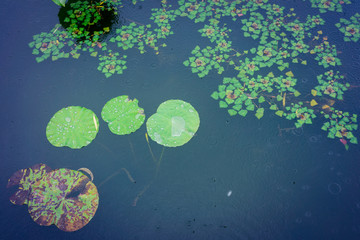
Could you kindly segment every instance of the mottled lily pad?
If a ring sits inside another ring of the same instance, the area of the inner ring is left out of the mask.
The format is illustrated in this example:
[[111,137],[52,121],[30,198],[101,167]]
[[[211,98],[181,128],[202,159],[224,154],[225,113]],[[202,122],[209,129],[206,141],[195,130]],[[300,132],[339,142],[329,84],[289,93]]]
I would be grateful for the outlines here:
[[121,96],[117,97],[110,100],[106,103],[102,110],[101,115],[104,121],[108,123],[109,128],[112,133],[119,135],[123,135],[132,133],[139,129],[143,123],[145,119],[144,109],[140,108],[138,105],[138,99],[131,100],[125,95]]
[[28,168],[19,170],[12,175],[11,177],[8,181],[7,188],[17,185],[19,185],[19,189],[10,197],[10,202],[16,205],[28,204],[28,197],[30,193],[31,189],[31,185],[35,182],[39,180],[47,173],[51,171],[51,168],[47,166],[44,164],[37,164],[33,166]]
[[180,146],[188,142],[194,135],[198,129],[200,122],[199,116],[197,112],[192,105],[188,103],[181,100],[169,100],[164,102],[158,107],[157,112],[148,119],[146,124],[148,133],[152,140],[156,141],[158,144],[169,147],[175,147]]
[[46,134],[47,138],[52,145],[59,147],[67,146],[73,149],[78,149],[88,145],[95,138],[97,133],[99,129],[99,122],[97,117],[94,112],[86,108],[78,106],[70,106],[60,110],[52,117],[47,126],[46,130]]
[[43,178],[32,185],[32,190],[29,197],[28,206],[28,210],[33,220],[40,225],[47,226],[54,224],[61,230],[69,232],[78,230],[86,225],[92,218],[94,216],[98,206],[99,200],[97,188],[84,174],[78,171],[61,168],[47,173]]

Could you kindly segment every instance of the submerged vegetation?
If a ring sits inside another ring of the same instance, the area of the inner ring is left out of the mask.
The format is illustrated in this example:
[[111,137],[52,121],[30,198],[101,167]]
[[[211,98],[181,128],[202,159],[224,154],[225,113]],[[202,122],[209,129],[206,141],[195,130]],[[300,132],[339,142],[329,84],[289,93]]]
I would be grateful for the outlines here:
[[[163,0],[160,8],[153,9],[149,18],[153,23],[141,23],[128,18],[127,24],[113,26],[113,30],[108,26],[92,34],[86,32],[86,25],[101,21],[101,14],[82,3],[72,3],[72,7],[81,8],[81,12],[74,10],[67,12],[66,22],[71,25],[57,25],[48,33],[41,33],[34,36],[34,40],[29,44],[38,63],[50,57],[54,60],[71,57],[79,58],[81,54],[87,52],[90,56],[98,58],[99,62],[98,70],[110,77],[114,74],[122,74],[127,68],[125,51],[136,47],[142,55],[151,49],[157,54],[166,46],[165,40],[174,33],[172,25],[178,17],[185,17],[197,23],[199,35],[207,39],[208,44],[196,44],[187,59],[183,59],[183,64],[199,77],[204,78],[214,69],[219,75],[225,75],[216,90],[210,96],[219,102],[219,107],[226,109],[231,116],[239,115],[243,117],[247,116],[252,112],[259,120],[269,111],[285,119],[292,120],[297,128],[322,118],[325,122],[322,129],[328,132],[328,138],[339,138],[346,147],[348,141],[356,145],[357,115],[336,109],[338,101],[342,101],[347,96],[343,95],[351,86],[341,72],[342,62],[337,48],[322,28],[326,23],[321,15],[331,11],[342,12],[346,5],[351,4],[350,0],[304,0],[304,4],[310,1],[310,6],[319,10],[319,14],[309,15],[304,18],[297,16],[295,9],[289,9],[266,0],[227,1],[221,0],[198,1],[194,0],[179,0],[177,6],[172,6]],[[311,92],[301,92],[298,87],[297,72],[292,68],[296,65],[307,66],[310,61],[317,64],[325,70],[317,76],[317,84],[313,86]],[[336,25],[344,35],[344,41],[359,41],[359,14],[355,14],[350,20],[342,19]],[[245,38],[251,38],[256,45],[248,49],[237,49],[232,42],[232,30],[223,20],[228,19],[238,23]],[[110,12],[122,6],[122,0],[97,2]],[[114,34],[106,40],[102,36],[110,30]],[[94,14],[95,18],[87,14]]]

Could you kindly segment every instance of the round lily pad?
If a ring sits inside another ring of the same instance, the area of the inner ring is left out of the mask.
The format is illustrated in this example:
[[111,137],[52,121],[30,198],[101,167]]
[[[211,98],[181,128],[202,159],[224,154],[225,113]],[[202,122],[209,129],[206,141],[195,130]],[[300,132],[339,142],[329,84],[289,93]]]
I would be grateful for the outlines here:
[[32,185],[32,190],[29,197],[28,206],[28,210],[33,220],[40,225],[47,226],[54,224],[61,230],[69,232],[78,230],[86,225],[93,217],[98,207],[99,199],[98,192],[96,186],[90,181],[88,177],[81,172],[64,168],[61,168],[47,173],[43,178]]
[[73,149],[78,149],[88,145],[95,138],[97,133],[99,129],[99,122],[97,117],[94,112],[86,108],[79,106],[70,106],[60,110],[52,117],[47,126],[46,130],[46,134],[47,138],[52,145],[59,147],[67,146]]
[[132,133],[139,129],[144,122],[145,118],[144,110],[138,106],[138,99],[130,100],[127,95],[123,95],[114,98],[108,101],[105,105],[102,110],[101,115],[104,121],[108,123],[109,128],[112,133],[119,135],[123,135]]
[[197,112],[192,105],[188,103],[181,100],[169,100],[164,102],[158,107],[157,112],[150,117],[147,121],[147,131],[152,140],[156,141],[158,144],[169,147],[175,147],[180,146],[188,142],[195,134],[199,127],[200,121],[199,116]]
[[10,202],[16,205],[28,204],[28,199],[31,189],[31,185],[42,178],[45,174],[51,171],[51,168],[47,166],[44,164],[37,164],[29,168],[19,170],[12,175],[11,177],[8,181],[7,188],[17,185],[19,185],[19,189],[10,197]]

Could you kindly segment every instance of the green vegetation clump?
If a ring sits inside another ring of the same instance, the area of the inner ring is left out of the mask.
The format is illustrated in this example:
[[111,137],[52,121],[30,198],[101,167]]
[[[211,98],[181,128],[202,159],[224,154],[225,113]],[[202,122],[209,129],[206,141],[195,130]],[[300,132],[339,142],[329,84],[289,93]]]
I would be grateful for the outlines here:
[[117,8],[115,4],[110,1],[106,1],[94,0],[86,1],[72,0],[67,3],[65,7],[61,8],[59,12],[59,20],[62,25],[72,36],[75,39],[86,40],[84,39],[93,40],[97,40],[103,35],[108,32],[109,32],[111,27],[115,20],[117,13]]
[[347,4],[351,4],[351,1],[349,0],[310,0],[311,4],[311,6],[314,8],[318,8],[320,12],[321,13],[325,13],[328,11],[339,12],[343,12],[343,5]]
[[350,17],[350,20],[344,19],[345,18],[340,18],[340,22],[334,25],[344,34],[344,41],[347,42],[352,41],[357,43],[360,38],[360,14],[358,13],[357,13]]

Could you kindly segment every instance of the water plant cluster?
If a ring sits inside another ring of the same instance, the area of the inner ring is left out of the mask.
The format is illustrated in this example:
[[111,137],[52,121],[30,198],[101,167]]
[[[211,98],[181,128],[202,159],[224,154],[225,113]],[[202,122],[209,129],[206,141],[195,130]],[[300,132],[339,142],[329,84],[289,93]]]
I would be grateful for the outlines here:
[[[174,33],[171,29],[170,22],[175,20],[175,16],[171,10],[167,11],[166,8],[154,9],[151,18],[154,22],[154,25],[148,24],[146,25],[132,21],[127,25],[122,25],[118,28],[112,29],[112,25],[104,27],[102,30],[89,32],[89,28],[101,21],[101,12],[112,11],[115,13],[122,4],[121,0],[109,1],[94,2],[94,5],[86,1],[78,1],[70,4],[74,10],[68,10],[63,25],[58,24],[49,32],[44,32],[35,35],[29,45],[33,50],[37,62],[41,62],[50,57],[54,61],[59,59],[72,57],[78,59],[82,53],[87,52],[90,56],[98,58],[99,62],[98,70],[105,74],[107,78],[116,73],[121,74],[127,68],[124,51],[133,48],[137,48],[141,54],[145,53],[148,49],[153,49],[157,55],[160,47],[166,47],[166,43],[159,43],[159,41]],[[103,41],[104,34],[108,32],[114,32],[115,34],[109,38],[107,42]],[[111,49],[116,49],[116,46],[123,50],[114,52]],[[100,11],[94,11],[94,9],[103,9]],[[132,2],[136,5],[136,0]]]
[[360,38],[360,15],[359,13],[355,13],[354,15],[350,17],[350,20],[348,20],[344,18],[340,18],[340,22],[334,25],[344,34],[344,41],[348,42],[350,41],[357,42]]
[[101,36],[105,32],[109,32],[109,27],[105,25],[104,27],[100,26],[97,29],[96,26],[104,19],[104,15],[113,12],[116,16],[117,7],[109,2],[103,1],[77,1],[70,4],[70,8],[64,12],[64,19],[60,19],[64,27],[67,31],[71,33],[73,38],[87,39],[91,39],[95,36]]
[[347,4],[351,4],[351,1],[349,0],[310,0],[312,8],[318,8],[320,13],[325,13],[328,11],[338,12],[342,12],[343,10],[343,5]]
[[[210,39],[210,45],[205,47],[197,46],[193,49],[189,58],[183,63],[201,78],[206,76],[213,69],[217,70],[218,74],[223,74],[225,68],[237,71],[236,77],[224,77],[223,81],[211,95],[215,100],[219,101],[219,107],[226,109],[231,116],[238,115],[245,117],[252,111],[259,120],[268,109],[272,111],[278,116],[286,119],[295,121],[295,127],[299,128],[306,124],[312,124],[315,118],[322,117],[326,119],[333,118],[328,127],[321,128],[328,132],[328,138],[340,138],[347,147],[347,139],[352,143],[357,143],[357,139],[352,132],[357,129],[357,115],[341,111],[331,107],[335,102],[324,98],[328,97],[339,100],[343,100],[343,94],[350,86],[339,71],[333,70],[342,65],[336,47],[322,31],[321,26],[326,23],[320,15],[308,16],[302,20],[298,17],[293,9],[286,9],[278,5],[269,3],[265,0],[250,0],[231,5],[231,9],[220,12],[217,18],[212,17],[205,21],[204,28],[199,30],[202,36]],[[309,59],[325,69],[330,69],[317,77],[318,85],[314,86],[311,94],[301,93],[296,88],[297,80],[291,69],[294,64],[308,65]],[[237,13],[231,15],[232,20],[241,22],[244,36],[258,41],[258,46],[245,50],[239,50],[232,47],[231,30],[221,23],[221,17],[229,17],[229,12]],[[320,8],[321,13],[328,11],[342,11],[341,4],[351,4],[348,0],[337,4],[333,0],[329,6],[323,1],[312,1],[312,7]],[[197,4],[194,10],[203,15],[213,16],[205,11],[215,11],[204,7]],[[228,7],[228,3],[223,3],[224,10]],[[345,120],[351,115],[351,121]],[[222,4],[221,0],[216,2]]]
[[343,100],[343,94],[350,86],[349,82],[344,84],[340,82],[342,82],[344,78],[344,76],[340,74],[338,70],[335,74],[333,70],[331,70],[324,73],[325,74],[320,74],[317,78],[319,85],[318,85],[313,88],[317,91],[312,91],[313,96],[322,96],[322,94],[328,95],[328,96],[339,100]]
[[[204,78],[214,69],[220,76],[231,71],[237,73],[233,76],[224,76],[218,87],[211,95],[219,104],[220,108],[226,109],[231,116],[239,115],[244,117],[253,112],[258,119],[262,118],[267,111],[273,111],[277,116],[294,121],[297,128],[310,124],[317,118],[331,119],[337,123],[329,122],[329,126],[321,128],[328,132],[328,137],[358,143],[354,133],[357,128],[357,116],[335,108],[335,101],[343,100],[344,93],[350,86],[338,69],[342,65],[337,49],[320,27],[326,23],[320,15],[309,15],[305,18],[299,18],[293,8],[288,9],[265,0],[226,1],[220,0],[199,1],[195,0],[179,0],[175,7],[163,0],[160,8],[153,9],[150,18],[154,23],[139,23],[130,19],[128,24],[109,31],[115,33],[106,43],[97,36],[80,41],[75,41],[71,30],[62,28],[58,25],[48,33],[42,33],[34,36],[34,40],[29,44],[36,56],[36,60],[40,62],[51,56],[53,60],[69,57],[78,58],[80,54],[86,52],[100,60],[98,70],[104,73],[106,77],[121,73],[127,68],[125,51],[132,48],[137,48],[141,54],[152,48],[157,55],[162,47],[166,47],[165,39],[174,33],[171,26],[178,16],[189,18],[199,25],[199,35],[209,40],[208,46],[196,45],[183,64],[200,77]],[[297,64],[307,66],[309,61],[315,62],[325,70],[317,78],[318,85],[313,86],[311,93],[303,93],[297,89],[298,81],[291,68]],[[222,21],[229,18],[240,25],[244,38],[250,38],[257,44],[249,49],[237,49],[231,40],[232,30]],[[350,0],[311,0],[312,7],[318,8],[320,13],[331,11],[342,12],[344,4],[350,4]],[[351,18],[352,24],[342,19],[338,29],[344,29],[354,37],[350,39],[355,41],[357,34],[358,14]],[[121,5],[121,1],[110,1],[117,7]],[[345,121],[349,115],[351,120]]]

